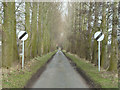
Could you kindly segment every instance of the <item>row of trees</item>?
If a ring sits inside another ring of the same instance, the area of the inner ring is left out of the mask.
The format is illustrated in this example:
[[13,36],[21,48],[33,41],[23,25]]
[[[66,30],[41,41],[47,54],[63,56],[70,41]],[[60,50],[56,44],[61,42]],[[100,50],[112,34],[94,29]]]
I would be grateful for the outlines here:
[[61,10],[60,4],[62,3],[46,3],[38,2],[40,3],[34,2],[3,2],[2,5],[3,8],[2,13],[3,17],[2,32],[2,66],[9,68],[15,62],[20,62],[19,53],[18,49],[19,50],[21,46],[20,43],[18,45],[17,42],[21,42],[17,39],[17,33],[21,30],[26,30],[29,36],[29,37],[25,42],[25,60],[29,60],[32,58],[33,58],[38,55],[42,56],[42,55],[47,53],[56,49],[55,46],[54,42],[56,31],[59,28],[56,26],[59,26],[59,22],[61,19],[61,13],[60,8]]
[[117,38],[118,20],[118,2],[89,2],[80,3],[82,2],[77,3],[73,2],[75,3],[68,3],[68,15],[66,16],[67,20],[68,23],[67,28],[69,31],[68,41],[65,45],[66,49],[69,51],[78,55],[82,58],[86,58],[86,60],[88,60],[96,65],[98,60],[97,61],[98,44],[96,40],[94,40],[94,33],[97,31],[102,31],[105,35],[104,39],[101,43],[101,67],[111,71],[117,71],[118,55],[118,49]]
[[[118,16],[118,2],[86,2],[82,3],[78,2],[74,2],[68,3],[68,12],[64,18],[61,11],[62,3],[53,3],[55,2],[47,3],[43,2],[45,3],[39,2],[41,3],[33,2],[3,2],[1,6],[3,7],[0,10],[2,18],[2,60],[3,66],[8,67],[9,67],[14,63],[12,62],[20,61],[19,56],[19,50],[21,46],[16,42],[20,42],[17,38],[17,33],[21,30],[25,30],[28,32],[29,36],[28,40],[25,43],[25,60],[30,60],[30,58],[33,58],[38,55],[42,56],[44,54],[48,53],[48,52],[56,49],[56,43],[61,44],[59,45],[64,44],[64,48],[69,51],[78,55],[82,58],[85,58],[90,61],[96,65],[97,65],[97,42],[93,37],[95,32],[98,31],[102,31],[105,35],[105,37],[101,44],[101,67],[111,71],[116,70],[117,70],[118,52],[117,36]],[[64,36],[63,33],[61,33],[61,28],[64,33]],[[63,21],[63,18],[67,20]],[[62,12],[64,13],[66,10]],[[60,43],[59,41],[60,38]],[[62,42],[65,41],[64,43]]]

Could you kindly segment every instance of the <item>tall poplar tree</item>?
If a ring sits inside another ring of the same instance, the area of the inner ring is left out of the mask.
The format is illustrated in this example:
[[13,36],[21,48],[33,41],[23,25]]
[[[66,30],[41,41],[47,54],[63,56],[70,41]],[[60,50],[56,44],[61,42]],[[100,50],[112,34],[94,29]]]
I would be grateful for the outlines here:
[[17,60],[18,60],[17,46],[16,35],[16,26],[15,11],[15,2],[3,2],[4,8],[4,22],[2,26],[2,35],[3,33],[2,38],[2,65],[5,67],[10,67],[14,61],[15,62]]

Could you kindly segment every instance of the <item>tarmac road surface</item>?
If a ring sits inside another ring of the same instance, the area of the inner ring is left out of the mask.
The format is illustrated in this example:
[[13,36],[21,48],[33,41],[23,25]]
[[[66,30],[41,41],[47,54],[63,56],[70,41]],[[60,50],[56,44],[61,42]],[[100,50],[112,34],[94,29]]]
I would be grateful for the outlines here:
[[53,57],[52,61],[48,64],[46,69],[41,75],[31,88],[89,88],[89,84],[88,86],[85,81],[82,77],[82,76],[79,75],[77,71],[75,71],[73,67],[70,64],[68,60],[61,51],[58,51],[54,57]]

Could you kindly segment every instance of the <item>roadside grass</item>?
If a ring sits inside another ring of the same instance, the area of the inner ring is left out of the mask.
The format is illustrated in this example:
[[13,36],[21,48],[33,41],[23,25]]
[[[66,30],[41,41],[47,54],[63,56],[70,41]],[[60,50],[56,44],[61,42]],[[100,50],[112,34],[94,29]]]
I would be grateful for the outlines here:
[[0,90],[2,89],[2,69],[0,67]]
[[26,63],[25,68],[24,66],[24,70],[18,69],[17,70],[13,69],[9,72],[5,73],[4,74],[4,70],[3,68],[3,72],[2,77],[3,75],[2,82],[2,88],[23,88],[26,84],[28,80],[32,77],[32,75],[36,73],[38,69],[42,67],[48,60],[49,59],[50,59],[52,55],[56,53],[56,51],[52,52],[51,52],[43,56],[42,57],[38,56],[35,58]]
[[103,69],[99,72],[98,69],[99,68],[95,66],[88,61],[87,61],[83,59],[78,58],[76,55],[68,53],[65,53],[67,57],[69,57],[75,64],[76,62],[76,65],[77,67],[82,69],[94,82],[102,86],[102,88],[118,88],[118,74],[114,72],[110,72]]

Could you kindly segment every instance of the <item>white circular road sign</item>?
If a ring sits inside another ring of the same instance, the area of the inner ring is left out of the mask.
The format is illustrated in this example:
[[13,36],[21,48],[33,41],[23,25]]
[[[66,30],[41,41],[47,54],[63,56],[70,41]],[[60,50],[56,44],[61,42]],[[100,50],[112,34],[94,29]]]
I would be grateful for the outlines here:
[[104,38],[104,34],[100,31],[96,32],[94,35],[94,39],[96,39],[98,41],[102,41]]
[[23,40],[21,41],[25,41],[28,37],[28,35],[26,31],[20,31],[18,35],[18,39]]

